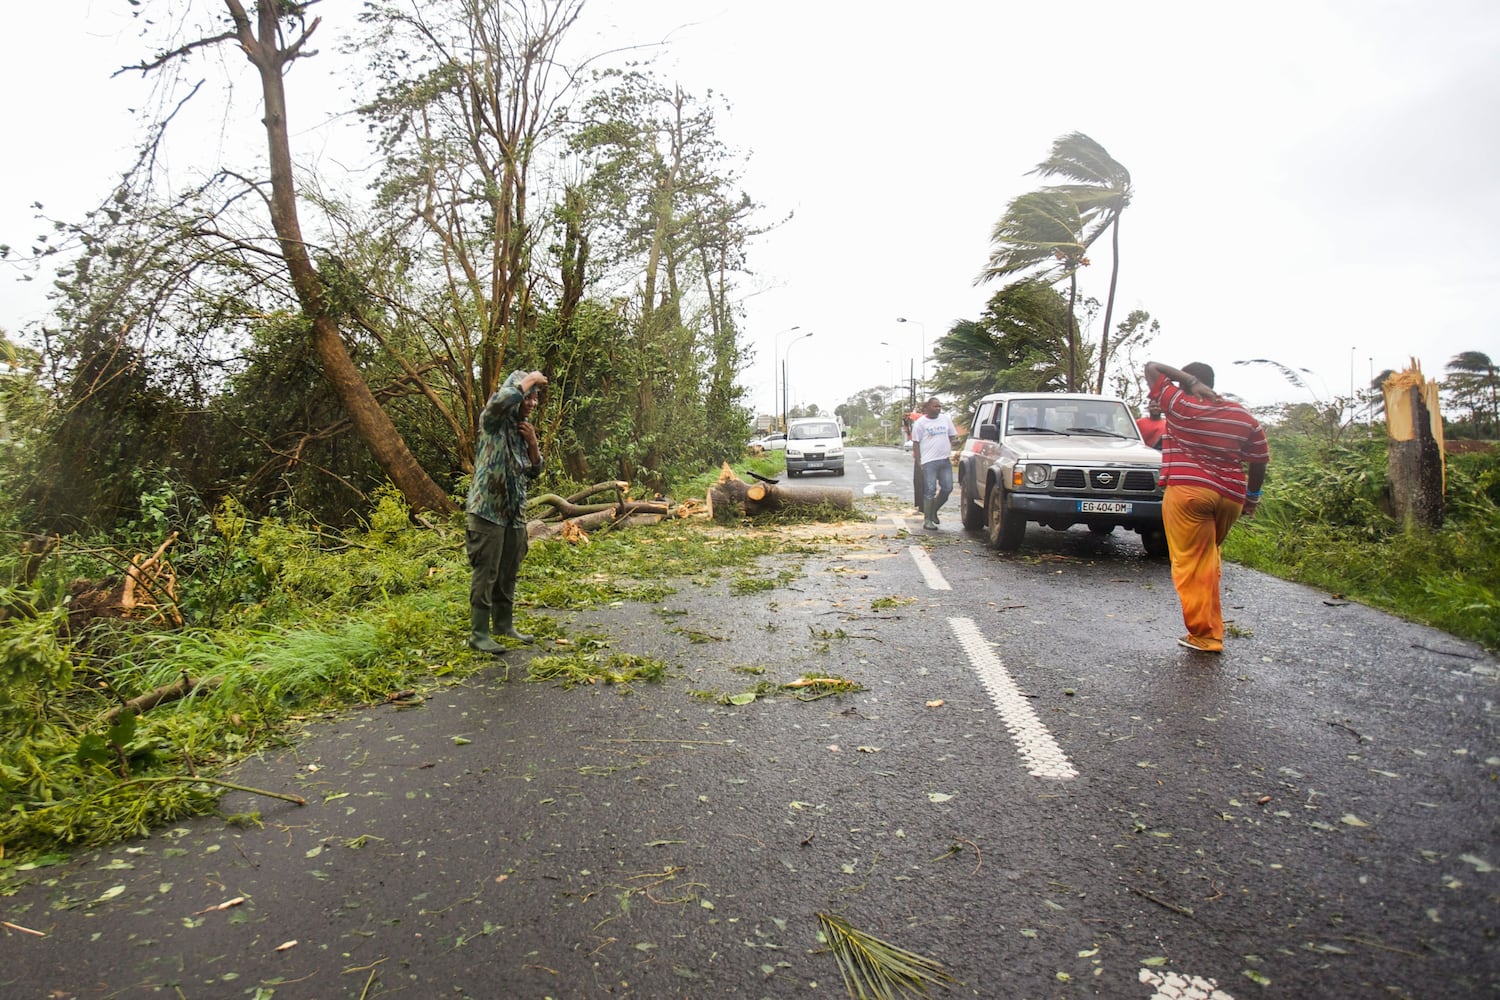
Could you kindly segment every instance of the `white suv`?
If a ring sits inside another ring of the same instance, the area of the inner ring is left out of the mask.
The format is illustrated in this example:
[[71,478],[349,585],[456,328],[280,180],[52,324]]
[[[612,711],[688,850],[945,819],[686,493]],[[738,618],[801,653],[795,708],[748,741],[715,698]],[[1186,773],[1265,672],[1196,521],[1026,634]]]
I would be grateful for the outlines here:
[[971,435],[960,454],[958,473],[962,522],[967,529],[983,529],[994,548],[1013,552],[1021,544],[1028,521],[1063,530],[1079,523],[1102,535],[1120,525],[1139,532],[1148,555],[1160,557],[1168,553],[1162,518],[1161,453],[1143,443],[1128,406],[1121,399],[1087,394],[1047,393],[1001,393],[984,396],[974,410]]
[[786,467],[789,477],[795,477],[809,471],[829,471],[839,476],[844,475],[843,431],[835,420],[828,418],[801,418],[789,420],[786,438]]

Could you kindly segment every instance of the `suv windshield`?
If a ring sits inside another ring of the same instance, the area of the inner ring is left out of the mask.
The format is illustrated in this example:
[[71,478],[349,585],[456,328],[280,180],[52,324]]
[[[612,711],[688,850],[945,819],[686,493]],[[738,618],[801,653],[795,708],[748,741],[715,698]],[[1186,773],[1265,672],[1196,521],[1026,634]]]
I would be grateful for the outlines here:
[[793,425],[789,431],[789,438],[793,440],[801,440],[835,438],[840,437],[839,429],[833,421]]
[[1040,397],[1033,399],[1016,399],[1007,404],[1006,433],[1090,434],[1125,437],[1137,437],[1135,424],[1126,406],[1119,401],[1101,400],[1054,399]]

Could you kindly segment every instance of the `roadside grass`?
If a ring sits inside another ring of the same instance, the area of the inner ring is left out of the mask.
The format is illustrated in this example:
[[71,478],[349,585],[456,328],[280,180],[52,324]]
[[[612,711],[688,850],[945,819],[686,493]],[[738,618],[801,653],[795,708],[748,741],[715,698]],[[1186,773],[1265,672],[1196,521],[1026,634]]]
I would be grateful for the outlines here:
[[[164,617],[122,618],[117,613],[69,619],[68,581],[120,579],[122,561],[102,539],[74,540],[60,547],[30,587],[0,588],[0,740],[0,895],[14,877],[70,848],[101,846],[215,809],[221,789],[213,777],[243,757],[289,742],[304,721],[349,707],[417,696],[424,690],[466,678],[495,661],[466,650],[468,572],[459,520],[417,526],[393,490],[376,497],[364,531],[339,533],[293,519],[250,522],[226,504],[178,554],[178,565],[195,568],[177,578],[188,625],[169,628]],[[593,534],[587,544],[538,541],[523,564],[518,589],[522,626],[545,636],[562,637],[567,623],[546,611],[573,611],[625,601],[660,601],[685,581],[705,585],[724,575],[745,576],[762,555],[811,553],[820,547],[803,533],[721,528],[698,518]],[[663,679],[667,665],[602,653],[582,636],[573,650],[532,660],[528,680],[630,686]],[[192,690],[134,714],[118,711],[130,699],[184,685]],[[0,579],[19,576],[14,567],[0,566]]]
[[1500,650],[1500,450],[1447,456],[1446,522],[1439,532],[1406,528],[1385,512],[1382,496],[1386,483],[1384,442],[1320,445],[1304,437],[1272,436],[1272,462],[1263,500],[1255,517],[1239,521],[1225,543],[1224,556],[1238,563],[1426,624],[1494,650]]

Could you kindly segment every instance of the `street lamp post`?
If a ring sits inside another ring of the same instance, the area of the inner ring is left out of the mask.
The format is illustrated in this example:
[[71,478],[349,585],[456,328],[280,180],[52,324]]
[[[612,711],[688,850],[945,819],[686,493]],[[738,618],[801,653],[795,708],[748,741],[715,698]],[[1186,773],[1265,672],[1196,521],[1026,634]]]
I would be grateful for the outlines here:
[[780,341],[785,334],[800,330],[800,325],[794,325],[775,334],[773,348],[772,365],[773,381],[770,411],[774,422],[778,397],[777,384],[777,370],[781,356]]
[[[878,343],[892,350],[892,355],[889,360],[890,367],[889,372],[890,377],[889,388],[893,395],[893,400],[885,404],[888,407],[900,401],[901,397],[898,391],[899,356],[894,345],[886,341],[882,341]],[[892,433],[898,448],[901,443],[900,423],[898,419]]]
[[1355,356],[1357,349],[1357,345],[1351,347],[1350,378],[1350,394],[1349,403],[1351,418],[1350,416],[1350,423],[1351,428],[1357,421],[1357,414],[1355,388]]
[[783,356],[782,371],[782,429],[785,434],[788,428],[788,392],[789,378],[787,361],[792,347],[801,340],[814,335],[812,330],[792,339],[788,344],[786,352]]
[[[916,325],[920,328],[921,346],[921,353],[920,357],[921,365],[921,382],[925,383],[926,377],[925,324],[921,321],[913,320],[903,317],[897,317],[895,322],[902,323],[911,323]],[[912,386],[913,396],[915,396],[916,387]]]

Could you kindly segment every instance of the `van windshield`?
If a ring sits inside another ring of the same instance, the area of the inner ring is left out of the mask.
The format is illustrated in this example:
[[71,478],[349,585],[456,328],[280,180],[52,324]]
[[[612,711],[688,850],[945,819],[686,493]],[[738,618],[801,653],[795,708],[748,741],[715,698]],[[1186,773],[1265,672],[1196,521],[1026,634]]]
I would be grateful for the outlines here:
[[817,423],[797,424],[790,427],[788,437],[793,440],[802,440],[836,438],[840,437],[840,433],[836,423],[830,421]]

